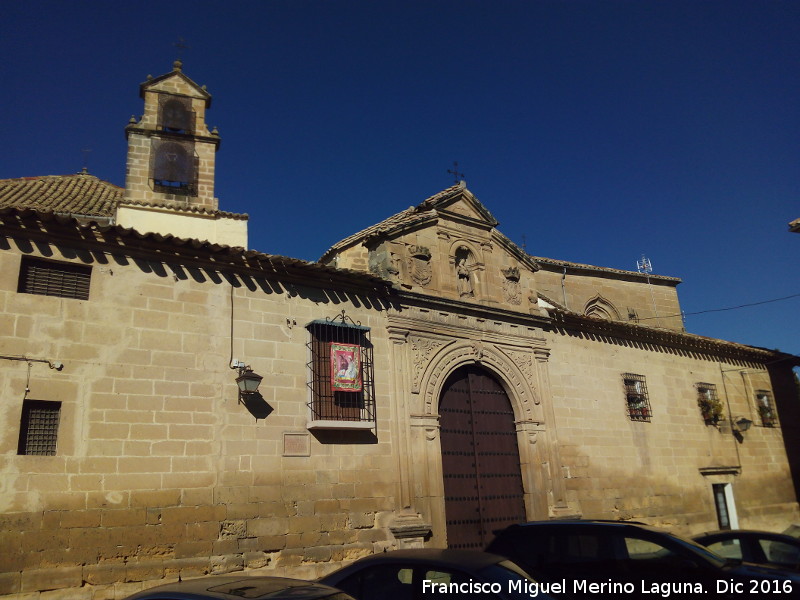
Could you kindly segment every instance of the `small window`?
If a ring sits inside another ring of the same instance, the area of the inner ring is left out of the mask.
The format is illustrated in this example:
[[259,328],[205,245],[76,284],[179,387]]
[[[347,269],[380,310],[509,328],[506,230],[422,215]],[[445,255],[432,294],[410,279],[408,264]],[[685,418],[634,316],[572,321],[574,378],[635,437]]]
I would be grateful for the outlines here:
[[375,420],[374,401],[373,349],[370,339],[370,329],[353,322],[343,314],[332,320],[319,320],[309,323],[307,327],[310,333],[309,350],[309,378],[311,422],[310,428],[326,428],[355,429],[372,428]]
[[774,427],[776,423],[777,419],[770,392],[762,390],[758,390],[756,393],[756,402],[761,422],[764,427]]
[[59,262],[27,257],[22,257],[18,286],[18,292],[25,293],[83,300],[88,300],[89,294],[91,271],[90,266]]
[[716,511],[717,515],[719,529],[724,530],[731,530],[731,524],[727,494],[727,486],[730,484],[713,484],[712,486]]
[[629,418],[633,421],[640,421],[649,422],[651,419],[651,412],[646,385],[645,376],[629,373],[623,374],[623,381]]
[[26,400],[23,404],[18,451],[18,455],[41,455],[52,456],[56,454],[58,427],[59,427],[61,403],[57,402]]
[[715,384],[703,383],[696,383],[697,395],[697,400],[701,415],[706,423],[716,425],[723,417],[723,407],[721,402],[718,397]]

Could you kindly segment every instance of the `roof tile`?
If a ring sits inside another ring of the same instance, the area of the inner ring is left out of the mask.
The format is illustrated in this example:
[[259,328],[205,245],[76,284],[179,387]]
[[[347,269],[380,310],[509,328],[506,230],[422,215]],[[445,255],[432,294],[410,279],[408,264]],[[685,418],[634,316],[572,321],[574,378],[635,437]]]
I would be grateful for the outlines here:
[[68,214],[105,217],[113,217],[117,203],[122,199],[124,189],[87,173],[78,173],[73,175],[30,177],[0,180],[0,207],[31,208]]

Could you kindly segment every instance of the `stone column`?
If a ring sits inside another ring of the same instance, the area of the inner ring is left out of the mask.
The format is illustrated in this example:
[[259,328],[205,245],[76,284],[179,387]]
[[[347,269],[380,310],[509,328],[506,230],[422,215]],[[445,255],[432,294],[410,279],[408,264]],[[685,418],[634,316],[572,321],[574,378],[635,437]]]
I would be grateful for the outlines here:
[[539,384],[539,392],[545,420],[550,426],[539,430],[545,434],[546,444],[545,456],[549,465],[549,471],[552,497],[550,510],[553,515],[571,514],[566,497],[566,487],[562,469],[556,424],[549,378],[548,362],[550,353],[548,349],[536,348],[534,352],[536,363],[537,377]]
[[414,508],[414,488],[415,476],[413,465],[416,455],[411,443],[410,417],[407,399],[409,380],[407,349],[408,330],[389,327],[391,362],[393,369],[393,433],[395,450],[398,462],[398,494],[399,508],[389,524],[389,529],[397,540],[400,548],[422,547],[425,537],[429,535],[431,527]]

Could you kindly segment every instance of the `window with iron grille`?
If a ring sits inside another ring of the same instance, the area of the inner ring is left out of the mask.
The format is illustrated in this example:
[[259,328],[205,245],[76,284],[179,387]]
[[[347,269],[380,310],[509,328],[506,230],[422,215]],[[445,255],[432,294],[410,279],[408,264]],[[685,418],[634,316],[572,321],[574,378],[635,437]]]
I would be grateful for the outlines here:
[[723,418],[723,407],[721,402],[718,397],[715,384],[705,383],[697,383],[696,386],[698,396],[697,401],[702,417],[707,424],[716,424]]
[[190,98],[172,96],[162,93],[159,97],[158,128],[171,133],[188,134],[194,133],[195,125],[195,114],[192,108],[192,103]]
[[645,376],[629,373],[623,373],[623,382],[626,399],[628,415],[632,421],[640,421],[649,422],[651,419],[651,412],[645,380]]
[[61,402],[30,400],[25,400],[23,404],[18,449],[18,455],[43,455],[52,456],[56,454],[57,438],[60,416]]
[[18,292],[84,300],[88,300],[91,274],[91,267],[72,263],[65,263],[34,258],[26,256],[22,258],[18,284]]
[[191,196],[197,196],[197,158],[194,151],[194,142],[190,140],[178,140],[153,138],[151,142],[151,170],[154,190],[163,193]]
[[764,390],[758,390],[756,393],[756,403],[761,421],[763,427],[774,427],[777,420],[776,412],[773,403],[771,393]]
[[316,320],[306,325],[310,335],[309,346],[309,381],[311,422],[308,428],[325,428],[354,429],[373,428],[375,420],[373,347],[370,340],[370,329],[352,321],[342,313],[334,319]]

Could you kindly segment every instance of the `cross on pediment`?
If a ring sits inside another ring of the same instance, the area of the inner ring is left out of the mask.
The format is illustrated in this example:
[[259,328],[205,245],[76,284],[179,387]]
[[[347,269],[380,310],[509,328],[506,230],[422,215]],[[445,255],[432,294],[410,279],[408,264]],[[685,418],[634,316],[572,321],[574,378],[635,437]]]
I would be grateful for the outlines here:
[[458,171],[458,162],[454,161],[452,171],[450,168],[446,171],[454,176],[454,184],[458,184],[460,179],[462,179],[466,176]]

